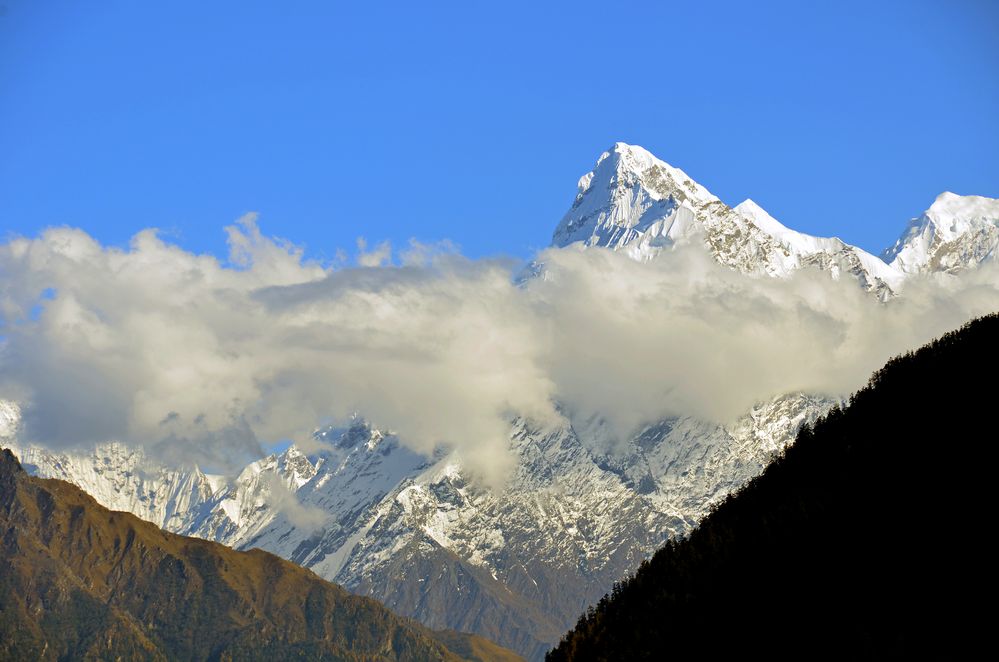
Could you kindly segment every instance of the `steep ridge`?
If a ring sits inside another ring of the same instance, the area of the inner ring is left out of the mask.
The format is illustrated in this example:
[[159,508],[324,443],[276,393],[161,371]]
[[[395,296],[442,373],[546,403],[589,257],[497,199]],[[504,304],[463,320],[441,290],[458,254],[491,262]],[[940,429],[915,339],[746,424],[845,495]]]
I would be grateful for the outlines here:
[[[392,614],[374,600],[353,595],[298,566],[262,551],[236,552],[220,544],[170,534],[127,513],[109,511],[70,483],[28,477],[9,450],[0,450],[0,531],[3,535],[0,582],[0,659],[277,659],[406,660],[510,660],[519,658],[477,638],[451,632],[439,635]],[[451,652],[435,637],[439,636],[466,652],[465,658]]]
[[[966,659],[992,644],[986,606],[997,586],[991,546],[983,542],[981,528],[990,518],[995,500],[991,477],[996,458],[993,394],[974,377],[999,372],[999,358],[993,350],[999,331],[999,314],[977,320],[913,353],[891,360],[842,410],[837,408],[808,429],[765,472],[719,506],[686,539],[673,541],[584,615],[547,660],[574,660],[663,659],[666,655],[753,656],[792,659]],[[941,466],[941,453],[965,458],[951,467]],[[932,407],[924,408],[927,393],[933,393]]]

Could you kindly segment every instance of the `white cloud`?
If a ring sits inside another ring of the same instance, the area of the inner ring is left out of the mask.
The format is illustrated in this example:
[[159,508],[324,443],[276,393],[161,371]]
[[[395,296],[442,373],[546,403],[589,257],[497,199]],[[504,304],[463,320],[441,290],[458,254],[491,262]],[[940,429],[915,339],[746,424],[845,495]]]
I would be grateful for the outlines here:
[[392,250],[390,242],[384,241],[380,243],[370,251],[367,250],[367,241],[364,237],[359,237],[356,242],[358,251],[357,260],[358,265],[365,267],[377,267],[384,266],[390,263]]
[[127,251],[102,246],[80,230],[55,228],[32,240],[18,238],[0,246],[0,308],[6,340],[0,358],[0,396],[24,403],[25,436],[50,445],[81,444],[113,438],[138,443],[171,457],[235,467],[260,452],[259,444],[289,438],[305,442],[316,426],[359,412],[376,425],[393,429],[412,448],[427,453],[439,442],[458,447],[484,474],[501,475],[508,459],[508,419],[514,412],[542,419],[553,414],[555,400],[580,414],[602,413],[619,434],[648,419],[685,412],[721,421],[738,415],[762,398],[794,390],[846,395],[891,355],[913,347],[976,316],[999,309],[999,274],[992,266],[961,277],[912,280],[902,297],[884,305],[863,294],[853,281],[832,282],[825,273],[804,271],[788,281],[743,276],[716,264],[698,247],[681,248],[645,265],[603,250],[548,250],[541,255],[550,275],[519,287],[512,283],[513,265],[503,261],[463,259],[451,245],[412,245],[394,267],[387,243],[370,251],[359,241],[358,268],[327,269],[304,260],[296,247],[262,236],[250,215],[228,229],[231,266],[163,242],[152,230],[137,234]]
[[264,473],[259,476],[266,487],[267,501],[268,506],[282,512],[289,522],[295,527],[306,532],[307,534],[317,529],[327,522],[329,514],[321,507],[302,504],[295,493],[277,476],[271,473]]
[[992,264],[959,278],[939,275],[911,279],[902,296],[884,305],[862,291],[853,279],[832,280],[826,272],[808,269],[787,280],[746,276],[717,264],[700,246],[691,245],[644,264],[608,251],[548,250],[542,257],[554,275],[531,284],[534,296],[550,310],[555,337],[545,359],[559,397],[584,414],[603,413],[619,434],[666,414],[693,414],[709,420],[728,421],[747,411],[755,403],[778,394],[799,391],[840,396],[855,390],[892,355],[916,347],[974,317],[999,310],[999,271]]

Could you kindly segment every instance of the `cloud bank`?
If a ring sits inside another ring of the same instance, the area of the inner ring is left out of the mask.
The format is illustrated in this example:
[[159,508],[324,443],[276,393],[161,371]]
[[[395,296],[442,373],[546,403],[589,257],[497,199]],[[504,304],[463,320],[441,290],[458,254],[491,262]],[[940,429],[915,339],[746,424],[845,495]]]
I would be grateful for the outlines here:
[[716,264],[698,244],[681,247],[648,264],[600,249],[542,251],[547,276],[516,285],[512,262],[464,259],[450,247],[414,245],[396,255],[386,243],[369,250],[362,241],[353,266],[334,269],[304,260],[299,248],[261,235],[251,215],[228,228],[230,255],[227,263],[165,243],[152,229],[137,234],[127,250],[103,246],[79,229],[50,229],[36,239],[15,238],[0,246],[0,397],[22,403],[24,439],[62,448],[112,439],[142,445],[168,458],[237,467],[272,442],[290,438],[308,448],[314,428],[359,413],[422,453],[442,444],[459,448],[472,465],[497,475],[508,464],[508,422],[515,413],[544,421],[556,416],[556,403],[578,415],[602,414],[619,435],[662,416],[690,414],[721,422],[734,419],[760,400],[794,390],[842,396],[859,387],[883,361],[982,314],[999,310],[999,270],[990,265],[958,277],[940,276],[912,279],[901,296],[885,305],[864,294],[852,280],[832,281],[826,273],[805,270],[788,280],[747,277]]

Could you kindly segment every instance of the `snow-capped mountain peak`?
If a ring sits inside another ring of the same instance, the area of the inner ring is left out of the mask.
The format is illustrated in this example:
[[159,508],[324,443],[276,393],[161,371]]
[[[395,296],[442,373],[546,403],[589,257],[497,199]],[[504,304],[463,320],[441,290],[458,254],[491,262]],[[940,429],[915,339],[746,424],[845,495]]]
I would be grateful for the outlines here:
[[679,194],[699,202],[710,202],[719,200],[705,188],[696,182],[683,171],[658,158],[642,147],[617,141],[612,147],[598,158],[595,170],[580,180],[587,179],[587,190],[595,182],[612,184],[611,179],[615,177],[642,181],[648,188],[653,197],[661,198]]
[[683,171],[657,158],[643,148],[619,142],[601,154],[593,170],[579,179],[577,195],[571,210],[565,215],[553,234],[553,245],[560,247],[581,241],[587,244],[621,248],[636,241],[643,245],[660,245],[676,239],[693,220],[692,209],[720,201]]
[[743,272],[785,277],[803,267],[813,267],[829,272],[834,279],[847,273],[857,279],[865,289],[882,298],[892,295],[903,276],[874,256],[834,238],[819,238],[790,230],[750,199],[732,209],[681,170],[657,158],[643,148],[618,142],[599,157],[593,170],[580,179],[576,199],[553,233],[553,246],[562,247],[577,243],[620,251],[637,260],[650,260],[679,242],[700,239],[720,263]]
[[733,210],[748,219],[761,230],[772,237],[787,248],[800,255],[806,255],[821,251],[838,251],[848,245],[837,238],[817,237],[793,230],[784,225],[751,199],[746,199]]
[[798,254],[805,255],[821,251],[834,251],[841,250],[846,244],[837,238],[824,238],[811,236],[788,228],[776,219],[751,199],[747,199],[732,209],[751,221],[754,225],[789,249]]
[[882,254],[883,260],[902,273],[939,272],[954,273],[994,258],[999,239],[999,200],[980,196],[962,196],[947,191],[938,196],[930,208],[919,217],[912,219],[896,243]]
[[737,212],[754,222],[759,228],[774,236],[790,232],[793,232],[778,221],[752,199],[748,198],[732,208]]
[[945,191],[938,196],[926,213],[927,218],[934,224],[941,238],[945,240],[952,240],[985,223],[995,224],[999,218],[999,200],[975,195],[962,196],[951,192]]

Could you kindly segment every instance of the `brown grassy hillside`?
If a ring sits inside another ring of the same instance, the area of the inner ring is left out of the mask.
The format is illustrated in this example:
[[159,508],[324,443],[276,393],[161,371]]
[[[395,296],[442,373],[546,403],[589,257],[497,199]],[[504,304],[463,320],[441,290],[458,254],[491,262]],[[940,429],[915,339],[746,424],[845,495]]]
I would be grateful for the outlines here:
[[[508,660],[512,654],[486,641],[464,635],[436,633],[393,614],[372,599],[355,596],[300,567],[263,551],[238,552],[216,543],[167,533],[129,514],[107,510],[75,486],[56,480],[44,480],[27,476],[9,450],[0,450],[0,659],[50,659],[241,660],[245,659],[428,660]],[[449,651],[442,640],[454,646],[458,652]]]

